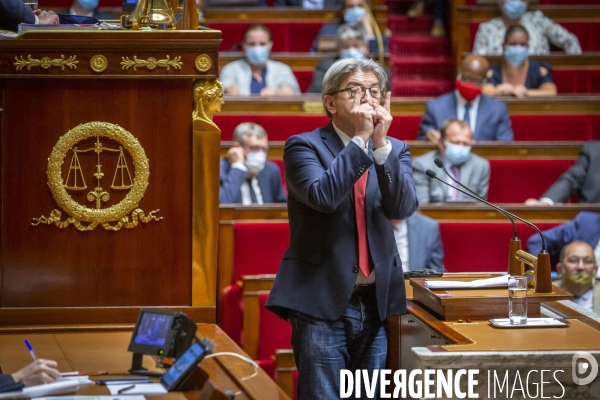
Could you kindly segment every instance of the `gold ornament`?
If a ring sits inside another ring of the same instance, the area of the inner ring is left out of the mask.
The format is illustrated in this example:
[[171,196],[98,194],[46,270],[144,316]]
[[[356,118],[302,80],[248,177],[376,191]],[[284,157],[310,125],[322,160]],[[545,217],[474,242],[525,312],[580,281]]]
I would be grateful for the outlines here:
[[[60,228],[65,228],[72,222],[80,231],[90,231],[101,223],[106,230],[118,230],[123,227],[131,229],[138,225],[138,219],[145,223],[163,218],[154,216],[160,210],[154,210],[146,216],[142,210],[137,208],[148,186],[149,172],[149,162],[139,141],[130,133],[118,125],[102,122],[89,122],[75,127],[60,138],[50,154],[47,171],[48,185],[55,201],[70,217],[65,221],[60,221],[62,212],[53,209],[49,217],[34,218],[32,225],[47,224],[54,224]],[[82,169],[78,158],[78,154],[92,151],[97,155],[96,171],[93,175],[97,182],[97,186],[87,194],[87,200],[95,203],[95,208],[89,208],[74,201],[67,190],[83,190],[87,189]],[[119,158],[110,187],[115,190],[130,190],[121,202],[105,209],[101,208],[102,204],[110,199],[110,194],[104,190],[100,184],[104,176],[100,155],[105,152],[119,152]],[[66,181],[62,180],[62,167],[65,157],[69,151],[73,153]],[[81,141],[95,136],[96,142],[92,149],[79,149],[76,145]],[[107,147],[100,141],[100,137],[107,137],[120,143],[120,147],[116,149]],[[135,173],[132,179],[124,154],[126,149],[132,157]],[[133,211],[131,223],[127,215]],[[118,221],[114,226],[108,223]],[[82,225],[85,221],[90,225]]]
[[223,94],[223,84],[215,78],[210,80],[197,80],[194,84],[193,94],[194,102],[194,110],[192,116],[194,120],[201,120],[217,127],[213,122],[213,117],[216,112],[220,112],[221,108],[224,103]]
[[106,70],[108,66],[108,61],[106,57],[102,55],[94,55],[90,60],[90,67],[93,71],[98,73],[102,72]]
[[131,61],[128,57],[122,57],[122,61],[120,64],[123,70],[128,70],[131,66],[136,72],[138,67],[145,67],[151,70],[155,69],[157,67],[165,68],[168,72],[172,66],[175,69],[181,69],[183,62],[181,62],[181,56],[176,57],[171,60],[168,54],[165,59],[157,60],[153,57],[148,58],[147,60],[139,59],[135,55]]
[[15,62],[12,64],[16,66],[16,70],[22,70],[25,66],[29,72],[32,67],[40,66],[44,69],[48,69],[53,66],[60,67],[63,71],[67,65],[71,69],[77,69],[77,65],[80,61],[76,61],[76,55],[70,56],[67,60],[63,54],[60,59],[52,59],[48,57],[44,57],[41,59],[35,59],[28,55],[26,61],[23,56],[15,57]]
[[203,73],[209,71],[212,65],[212,61],[210,57],[206,54],[202,54],[202,55],[197,56],[195,60],[195,67],[199,72]]

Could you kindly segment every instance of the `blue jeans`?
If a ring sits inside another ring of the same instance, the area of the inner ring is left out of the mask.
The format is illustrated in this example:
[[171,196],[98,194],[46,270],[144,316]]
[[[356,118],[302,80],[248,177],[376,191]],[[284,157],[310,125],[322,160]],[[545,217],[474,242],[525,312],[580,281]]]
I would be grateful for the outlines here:
[[[334,321],[318,319],[296,311],[290,311],[290,320],[292,327],[292,345],[298,371],[297,400],[327,400],[340,398],[340,370],[347,369],[354,375],[357,369],[367,369],[371,379],[373,370],[385,368],[387,348],[387,338],[384,323],[379,320],[375,296],[364,297],[352,296],[349,304],[341,317]],[[367,399],[364,385],[361,378],[361,399]],[[375,398],[379,397],[379,381],[378,379]]]

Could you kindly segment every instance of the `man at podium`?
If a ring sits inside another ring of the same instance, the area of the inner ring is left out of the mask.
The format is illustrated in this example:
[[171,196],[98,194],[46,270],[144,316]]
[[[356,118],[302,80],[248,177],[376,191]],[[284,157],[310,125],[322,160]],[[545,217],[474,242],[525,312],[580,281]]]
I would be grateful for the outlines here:
[[410,217],[418,205],[411,173],[411,157],[406,143],[386,136],[393,118],[390,114],[390,93],[385,93],[386,74],[381,66],[373,60],[345,59],[334,63],[324,77],[322,96],[325,111],[331,121],[326,127],[292,137],[285,143],[284,162],[288,191],[288,205],[291,239],[265,307],[290,321],[292,326],[292,345],[298,372],[297,400],[331,399],[340,397],[340,371],[344,369],[373,371],[384,368],[387,355],[386,318],[406,313],[406,300],[402,267],[395,240],[391,221]]

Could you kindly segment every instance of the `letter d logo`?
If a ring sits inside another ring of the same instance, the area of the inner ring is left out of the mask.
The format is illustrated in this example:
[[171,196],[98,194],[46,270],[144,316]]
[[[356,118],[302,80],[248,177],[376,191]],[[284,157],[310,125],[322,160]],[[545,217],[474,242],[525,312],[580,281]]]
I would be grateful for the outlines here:
[[[572,377],[575,384],[580,385],[586,385],[590,383],[595,379],[598,374],[598,364],[594,357],[590,353],[584,352],[577,352],[573,355],[572,362]],[[583,375],[587,373],[589,370],[589,374],[586,378],[581,378],[577,375]],[[585,361],[581,360],[585,358]]]

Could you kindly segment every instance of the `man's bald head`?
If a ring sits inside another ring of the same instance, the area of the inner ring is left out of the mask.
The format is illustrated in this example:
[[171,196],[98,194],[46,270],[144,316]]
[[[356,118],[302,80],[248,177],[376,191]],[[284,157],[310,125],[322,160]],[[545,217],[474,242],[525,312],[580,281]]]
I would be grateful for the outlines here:
[[489,63],[485,57],[477,55],[468,55],[463,61],[460,69],[461,77],[469,81],[482,81],[486,78],[486,74],[489,68]]

